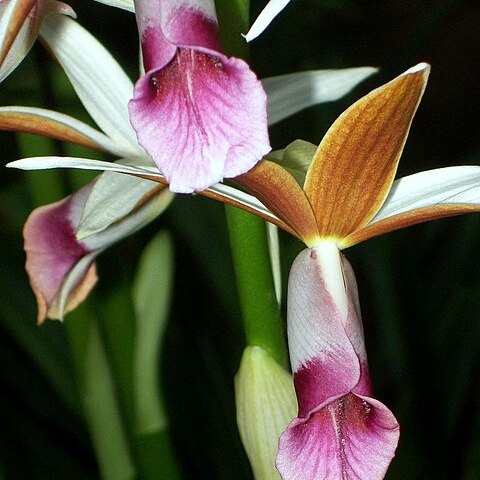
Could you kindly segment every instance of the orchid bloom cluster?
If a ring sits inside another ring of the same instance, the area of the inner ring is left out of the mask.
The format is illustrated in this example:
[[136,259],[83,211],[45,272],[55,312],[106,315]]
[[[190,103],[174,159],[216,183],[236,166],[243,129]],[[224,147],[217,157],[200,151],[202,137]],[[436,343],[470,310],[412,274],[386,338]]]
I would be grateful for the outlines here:
[[[307,246],[292,265],[288,285],[287,316],[288,344],[299,412],[279,438],[275,466],[283,480],[353,479],[382,480],[395,453],[399,437],[399,424],[390,410],[374,397],[369,372],[356,282],[353,269],[340,251],[383,233],[438,218],[480,211],[480,168],[471,166],[436,169],[393,180],[414,116],[426,86],[430,67],[421,63],[357,101],[334,122],[318,146],[296,141],[283,150],[271,152],[267,126],[308,106],[338,98],[375,70],[370,68],[296,74],[259,81],[245,61],[222,54],[213,0],[134,1],[145,72],[134,86],[106,50],[71,18],[44,13],[74,13],[57,2],[30,2],[31,8],[21,10],[15,0],[0,2],[0,13],[8,11],[13,20],[0,21],[0,70],[7,75],[30,46],[37,31],[63,67],[88,111],[103,133],[58,112],[25,107],[0,107],[0,128],[42,134],[107,152],[121,159],[116,162],[64,157],[33,157],[12,162],[8,166],[24,169],[75,168],[105,171],[97,180],[62,201],[33,211],[24,229],[27,269],[39,306],[39,323],[46,317],[60,318],[84,299],[96,280],[94,260],[109,245],[146,224],[162,212],[176,193],[197,193],[254,213],[298,238]],[[253,40],[289,2],[271,0],[246,38]],[[276,385],[288,391],[290,376],[285,373]],[[98,72],[98,65],[109,72],[108,85]],[[240,426],[243,440],[248,443],[249,427]],[[262,353],[252,351],[248,355],[262,357]],[[233,179],[229,184],[219,183],[225,178]],[[121,5],[131,9],[131,1]]]

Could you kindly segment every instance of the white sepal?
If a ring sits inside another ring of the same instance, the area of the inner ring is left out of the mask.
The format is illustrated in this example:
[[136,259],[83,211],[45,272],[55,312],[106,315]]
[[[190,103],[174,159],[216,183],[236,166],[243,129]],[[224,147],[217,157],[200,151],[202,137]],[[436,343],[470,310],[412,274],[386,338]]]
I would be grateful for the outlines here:
[[76,232],[76,238],[79,240],[104,230],[112,224],[129,213],[138,203],[152,192],[159,188],[158,183],[148,180],[129,175],[126,175],[114,172],[103,172],[96,180],[94,185],[86,200],[81,219]]
[[143,151],[136,141],[136,136],[130,124],[127,106],[129,100],[133,94],[133,84],[120,66],[106,49],[86,30],[70,18],[59,16],[49,17],[43,24],[40,33],[65,71],[84,106],[101,129],[114,141],[131,154],[141,154]]
[[134,1],[132,0],[94,0],[96,1],[103,4],[110,6],[119,8],[130,12],[134,12],[135,11],[134,6]]
[[476,205],[480,204],[480,166],[455,166],[425,171],[405,177],[395,181],[385,202],[377,214],[370,223],[374,223],[387,218],[416,209],[438,205],[459,204],[469,204]]
[[304,109],[317,104],[337,100],[348,93],[361,82],[379,70],[373,67],[359,67],[336,70],[322,70],[301,72],[262,79],[262,83],[267,93],[268,103],[268,117],[269,125],[274,124]]
[[268,26],[274,19],[288,4],[291,0],[270,0],[257,18],[252,25],[246,35],[244,35],[247,42],[249,42],[258,37]]

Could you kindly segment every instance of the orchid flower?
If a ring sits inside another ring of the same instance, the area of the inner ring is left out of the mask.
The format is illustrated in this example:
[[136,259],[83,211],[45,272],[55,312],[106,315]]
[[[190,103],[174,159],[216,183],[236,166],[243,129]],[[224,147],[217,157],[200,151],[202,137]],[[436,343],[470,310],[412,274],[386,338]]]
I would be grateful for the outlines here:
[[268,135],[266,95],[259,80],[243,60],[226,57],[221,51],[214,0],[151,1],[135,0],[135,9],[141,41],[145,73],[136,84],[133,100],[129,104],[131,120],[139,141],[165,176],[172,192],[187,193],[204,189],[226,177],[234,177],[249,170],[270,150]]
[[356,283],[352,269],[339,250],[380,234],[427,220],[480,210],[480,167],[455,167],[424,172],[393,182],[398,163],[411,123],[427,82],[429,66],[421,63],[355,103],[337,119],[318,146],[301,185],[280,165],[263,162],[237,181],[252,192],[310,247],[297,257],[290,273],[287,306],[288,336],[291,362],[299,407],[298,417],[292,421],[280,439],[276,465],[284,480],[304,480],[356,478],[376,480],[383,478],[395,451],[399,436],[399,426],[392,413],[381,403],[373,398],[364,343]]
[[[294,419],[280,439],[277,466],[284,480],[357,477],[372,479],[382,478],[395,451],[399,435],[398,424],[389,410],[372,396],[366,359],[356,285],[352,269],[341,255],[340,250],[381,234],[426,221],[480,210],[480,166],[451,167],[422,172],[393,181],[413,117],[425,88],[429,71],[429,65],[419,64],[385,85],[373,91],[348,108],[333,124],[316,150],[304,176],[298,175],[300,184],[288,169],[269,160],[263,160],[248,172],[235,179],[249,194],[226,185],[216,185],[201,194],[239,207],[256,214],[298,237],[309,247],[298,256],[290,275],[288,305],[288,322],[290,353],[299,407],[299,416]],[[162,175],[152,169],[93,162],[80,165],[66,161],[63,165],[91,169],[106,168],[164,182]],[[25,159],[10,165],[22,168],[49,167],[60,166],[61,162],[51,160]]]
[[[0,107],[0,129],[35,133],[78,144],[119,157],[122,163],[105,163],[113,172],[105,172],[92,184],[62,201],[39,209],[32,213],[25,227],[25,246],[27,250],[27,268],[39,307],[38,321],[42,322],[45,317],[60,318],[82,300],[95,282],[93,259],[113,242],[133,232],[148,219],[152,219],[152,210],[159,214],[168,204],[172,196],[155,183],[133,176],[118,175],[113,171],[118,167],[144,172],[157,171],[150,158],[138,144],[128,118],[127,104],[134,86],[121,68],[101,44],[73,20],[61,17],[46,18],[41,30],[41,36],[66,72],[86,109],[105,133],[99,131],[69,116],[48,110],[28,107]],[[366,77],[376,72],[372,67],[300,73],[266,80],[271,97],[268,102],[273,124],[313,104],[334,100],[345,94]],[[35,166],[41,166],[44,161],[76,165],[97,165],[98,161],[90,159],[48,157],[34,161]],[[288,101],[293,94],[297,102]],[[51,223],[50,234],[45,227]]]
[[171,196],[167,189],[160,187],[156,183],[156,189],[151,187],[141,204],[136,206],[124,217],[118,216],[117,220],[101,231],[81,239],[78,238],[78,229],[88,201],[95,186],[93,182],[67,198],[56,203],[35,209],[29,217],[24,227],[25,249],[27,255],[26,266],[32,288],[37,298],[38,310],[38,323],[42,323],[46,316],[53,319],[62,319],[64,314],[76,307],[87,295],[97,281],[96,270],[94,261],[99,254],[119,240],[141,228],[154,219],[170,204]]
[[21,62],[28,52],[33,44],[38,34],[41,24],[46,17],[52,14],[63,14],[75,17],[74,11],[67,5],[61,2],[54,0],[0,0],[0,82],[6,78],[17,66]]

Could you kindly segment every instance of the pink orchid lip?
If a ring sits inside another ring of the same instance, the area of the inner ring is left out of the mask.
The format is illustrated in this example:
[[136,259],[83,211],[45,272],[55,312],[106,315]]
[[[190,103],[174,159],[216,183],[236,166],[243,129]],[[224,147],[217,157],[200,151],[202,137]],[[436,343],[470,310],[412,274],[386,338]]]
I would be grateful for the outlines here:
[[190,193],[203,190],[226,177],[234,177],[249,170],[270,150],[267,126],[267,106],[266,95],[258,79],[245,62],[239,59],[226,57],[220,50],[218,30],[213,1],[180,1],[172,7],[172,3],[165,0],[155,7],[152,2],[137,1],[137,16],[146,72],[135,85],[134,97],[129,104],[130,117],[140,145],[145,148],[168,181],[170,189],[178,193]]
[[359,478],[369,480],[380,480],[384,475],[394,455],[399,436],[399,426],[393,414],[380,402],[373,398],[366,355],[356,282],[351,266],[341,254],[333,242],[326,241],[312,249],[307,249],[300,253],[293,265],[290,273],[288,292],[288,334],[292,366],[299,407],[298,417],[292,421],[280,438],[276,465],[284,480],[302,480]]

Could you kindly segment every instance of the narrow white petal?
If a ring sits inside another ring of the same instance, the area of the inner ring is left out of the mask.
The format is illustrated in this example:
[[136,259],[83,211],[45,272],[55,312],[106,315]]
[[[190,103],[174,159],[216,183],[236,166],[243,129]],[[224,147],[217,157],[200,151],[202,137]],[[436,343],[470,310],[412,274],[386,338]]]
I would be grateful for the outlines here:
[[126,10],[132,12],[134,12],[134,1],[132,0],[95,0],[98,2],[106,5],[115,7]]
[[232,199],[254,210],[260,214],[268,218],[272,219],[273,223],[275,223],[274,220],[279,218],[270,212],[257,198],[249,194],[227,185],[221,183],[217,183],[208,189],[209,190],[220,194],[224,197]]
[[262,83],[267,93],[268,101],[268,119],[270,126],[304,109],[317,104],[336,100],[347,94],[356,86],[365,79],[379,70],[373,67],[360,67],[336,70],[322,70],[301,72],[263,79]]
[[102,130],[124,149],[128,149],[133,154],[143,152],[136,142],[136,136],[130,124],[127,106],[129,100],[133,94],[133,84],[119,65],[107,50],[87,31],[72,19],[61,16],[54,16],[47,19],[43,24],[40,33],[65,71],[86,109]]
[[50,110],[32,107],[14,106],[8,106],[4,107],[0,107],[0,115],[17,114],[23,115],[27,118],[31,116],[32,120],[40,122],[44,121],[48,122],[52,122],[60,128],[65,127],[72,129],[114,155],[121,156],[127,156],[128,152],[105,135],[86,124],[74,118],[64,114]]
[[425,171],[396,180],[384,204],[371,223],[419,208],[445,204],[465,204],[480,205],[480,166],[457,166]]
[[76,157],[44,156],[46,157],[31,157],[10,162],[6,166],[10,168],[16,168],[24,170],[40,170],[58,168],[73,168],[87,170],[108,171],[131,174],[143,175],[147,174],[154,177],[163,178],[156,167],[148,167],[146,166],[138,167],[103,161]]
[[286,7],[290,0],[270,0],[266,6],[254,22],[249,30],[245,36],[246,41],[249,42],[259,36],[268,26],[279,13]]

